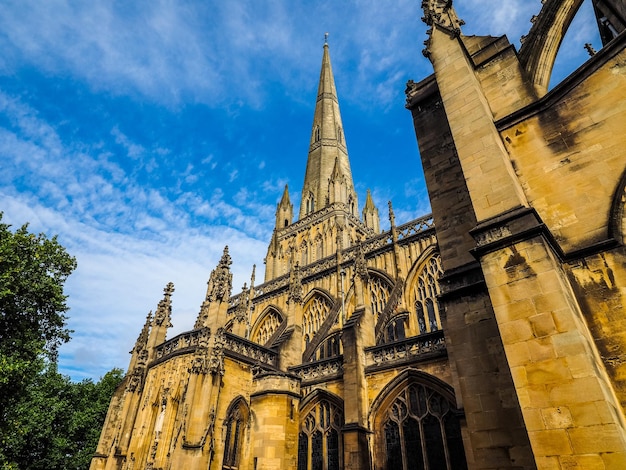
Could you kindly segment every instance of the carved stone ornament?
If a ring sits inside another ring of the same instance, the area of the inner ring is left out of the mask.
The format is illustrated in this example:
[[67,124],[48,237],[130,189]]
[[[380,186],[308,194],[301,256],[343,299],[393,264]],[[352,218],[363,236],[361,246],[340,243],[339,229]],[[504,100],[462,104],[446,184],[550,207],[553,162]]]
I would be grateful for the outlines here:
[[248,314],[249,300],[249,290],[246,284],[244,284],[241,295],[240,300],[235,309],[234,314],[234,318],[237,322],[241,323],[242,322],[247,321]]
[[425,15],[422,19],[430,28],[428,32],[429,39],[425,42],[426,48],[423,52],[427,58],[430,54],[429,49],[432,29],[435,25],[443,30],[453,37],[460,35],[461,31],[460,27],[465,24],[463,20],[459,19],[452,5],[452,0],[422,0],[422,7]]
[[365,281],[369,280],[369,275],[367,269],[367,265],[365,257],[365,254],[362,243],[359,243],[356,254],[355,261],[354,260],[355,266],[354,275],[359,277]]
[[146,317],[146,321],[138,337],[134,347],[130,354],[135,353],[141,354],[139,353],[146,348],[150,330],[150,328],[152,321],[152,312],[150,311]]
[[144,367],[136,367],[133,371],[130,377],[127,385],[126,390],[131,393],[137,392],[141,392],[142,388],[144,373]]
[[231,295],[232,287],[232,274],[230,271],[230,266],[232,262],[228,249],[228,246],[226,246],[217,267],[212,272],[208,282],[207,297],[207,301],[211,302],[216,301],[227,301]]
[[297,262],[294,267],[291,271],[290,274],[289,292],[287,302],[290,303],[301,304],[303,300],[303,289],[301,281],[301,277],[299,265]]
[[159,303],[154,318],[154,324],[161,327],[164,323],[167,328],[171,327],[171,296],[174,291],[174,284],[170,281],[164,289],[164,297]]
[[206,351],[202,351],[193,357],[191,365],[189,369],[188,368],[189,373],[196,374],[206,374],[208,371],[208,367],[206,355]]
[[225,342],[224,333],[223,329],[220,328],[217,332],[214,339],[214,343],[209,360],[208,364],[208,368],[209,372],[213,375],[219,375],[223,376],[225,371],[224,368],[224,348]]

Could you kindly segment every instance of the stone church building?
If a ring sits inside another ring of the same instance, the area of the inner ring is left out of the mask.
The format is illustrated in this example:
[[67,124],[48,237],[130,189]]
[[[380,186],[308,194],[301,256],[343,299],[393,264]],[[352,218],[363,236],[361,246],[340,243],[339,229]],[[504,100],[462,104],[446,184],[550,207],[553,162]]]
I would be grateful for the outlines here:
[[275,227],[266,256],[264,283],[256,284],[254,270],[249,285],[233,296],[228,248],[211,275],[194,329],[167,340],[174,286],[169,283],[154,315],[150,313],[133,349],[127,375],[112,400],[91,469],[287,469],[310,470],[361,469],[626,469],[626,213],[626,7],[623,0],[593,0],[603,47],[558,86],[547,88],[559,45],[583,0],[546,0],[518,51],[503,37],[465,36],[450,0],[422,0],[425,21],[429,27],[425,51],[435,74],[407,86],[407,107],[413,119],[433,213],[405,223],[397,223],[389,204],[390,231],[380,232],[379,212],[368,192],[362,212],[358,208],[328,48],[325,43],[300,207],[296,221],[287,187],[277,207]]

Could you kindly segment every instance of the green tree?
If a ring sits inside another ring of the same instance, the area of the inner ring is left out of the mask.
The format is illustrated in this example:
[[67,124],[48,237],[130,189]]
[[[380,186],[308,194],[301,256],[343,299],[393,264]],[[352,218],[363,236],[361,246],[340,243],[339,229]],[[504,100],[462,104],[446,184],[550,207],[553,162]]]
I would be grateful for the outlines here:
[[112,395],[123,378],[123,370],[115,369],[109,372],[96,383],[88,379],[77,383],[72,382],[69,377],[58,374],[54,363],[50,363],[43,372],[37,375],[27,389],[25,394],[9,412],[13,432],[6,436],[3,443],[4,464],[5,468],[25,470],[88,470],[92,456],[95,451],[100,433]]
[[56,237],[49,238],[44,234],[36,235],[28,232],[28,226],[24,225],[13,233],[9,225],[2,223],[2,213],[0,213],[0,434],[6,426],[5,412],[24,392],[26,386],[43,369],[45,359],[55,360],[58,346],[70,339],[70,332],[66,327],[67,297],[63,291],[64,283],[76,266],[76,262],[58,242]]

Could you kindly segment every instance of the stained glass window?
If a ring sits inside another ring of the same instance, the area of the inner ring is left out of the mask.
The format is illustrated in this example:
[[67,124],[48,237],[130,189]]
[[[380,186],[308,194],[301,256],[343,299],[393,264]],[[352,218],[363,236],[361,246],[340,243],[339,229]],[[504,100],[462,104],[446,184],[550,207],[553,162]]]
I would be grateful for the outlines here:
[[241,451],[241,444],[243,432],[247,419],[247,412],[244,403],[240,402],[233,407],[224,421],[224,425],[226,429],[225,436],[222,470],[238,470]]
[[341,448],[339,436],[344,422],[342,410],[327,400],[320,400],[306,415],[302,421],[298,447],[298,470],[339,470],[341,466]]
[[452,403],[436,391],[422,384],[411,384],[402,391],[386,411],[386,417],[383,422],[383,431],[381,436],[384,440],[387,468],[395,470],[423,469],[436,470],[462,470],[467,468],[458,415]]
[[418,334],[439,330],[441,327],[440,310],[437,298],[440,291],[438,280],[442,272],[440,257],[436,255],[429,259],[419,275],[414,290],[415,303],[414,303],[418,332]]

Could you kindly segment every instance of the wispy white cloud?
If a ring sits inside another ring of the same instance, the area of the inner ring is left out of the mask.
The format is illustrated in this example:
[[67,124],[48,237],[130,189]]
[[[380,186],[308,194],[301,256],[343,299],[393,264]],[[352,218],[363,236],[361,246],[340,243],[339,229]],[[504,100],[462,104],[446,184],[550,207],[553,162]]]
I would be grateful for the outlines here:
[[[71,325],[76,331],[73,341],[62,349],[62,365],[78,379],[84,374],[96,377],[113,366],[123,366],[148,310],[155,307],[167,282],[175,282],[173,334],[191,327],[206,289],[206,281],[227,242],[232,256],[236,290],[248,279],[254,262],[260,267],[273,228],[275,205],[288,181],[297,215],[324,33],[330,32],[329,43],[360,202],[370,186],[383,226],[388,228],[387,201],[393,200],[398,224],[430,211],[421,178],[409,114],[404,109],[404,82],[431,74],[430,63],[420,55],[426,28],[420,21],[419,0],[363,0],[314,2],[237,0],[227,2],[203,1],[73,2],[65,0],[7,0],[0,15],[0,159],[0,196],[6,221],[17,225],[30,221],[32,230],[59,234],[61,242],[78,258],[78,271],[68,280]],[[508,34],[513,40],[529,30],[529,18],[540,10],[541,1],[505,0],[454,0],[470,34]],[[94,104],[95,111],[83,115],[78,110]]]

